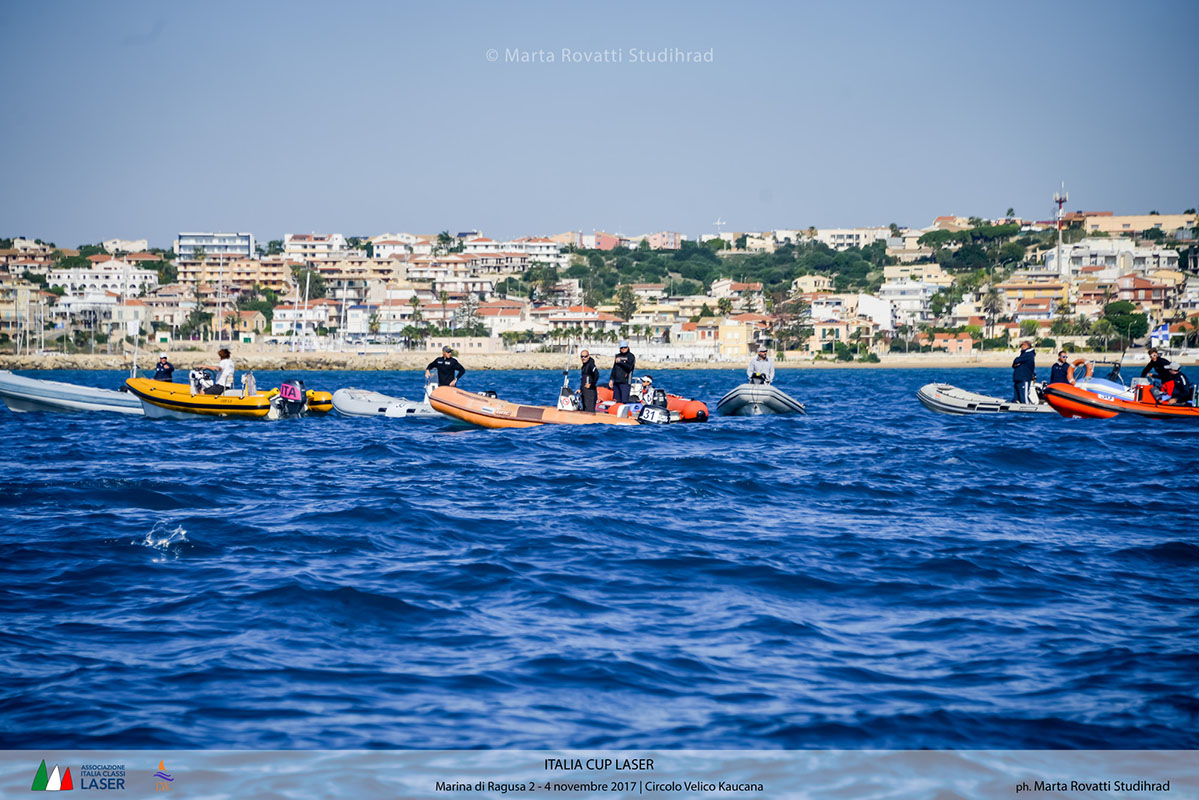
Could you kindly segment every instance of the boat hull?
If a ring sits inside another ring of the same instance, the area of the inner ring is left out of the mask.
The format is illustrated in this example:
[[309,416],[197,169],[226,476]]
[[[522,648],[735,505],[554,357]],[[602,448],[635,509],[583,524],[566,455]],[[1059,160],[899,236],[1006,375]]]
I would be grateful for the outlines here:
[[341,416],[354,417],[387,417],[392,418],[437,417],[441,415],[428,404],[390,396],[372,391],[348,388],[336,391],[332,397],[332,406]]
[[456,387],[441,386],[433,390],[429,397],[430,405],[437,411],[452,418],[478,426],[497,429],[537,427],[548,424],[568,424],[573,425],[590,424],[638,425],[637,420],[600,413],[560,410],[554,407],[522,405],[464,391]]
[[18,413],[43,411],[66,412],[95,411],[136,415],[143,415],[142,403],[133,395],[123,392],[32,378],[16,375],[9,371],[0,371],[0,399],[11,410]]
[[[278,418],[278,412],[273,399],[278,393],[276,389],[243,397],[237,391],[219,395],[192,394],[189,384],[161,382],[143,378],[132,378],[125,381],[129,391],[141,401],[145,415],[154,418],[186,419],[202,416],[254,418]],[[307,390],[307,412],[323,414],[333,409],[331,393]]]
[[751,384],[747,383],[736,387],[725,394],[717,404],[718,413],[723,416],[754,416],[765,415],[806,414],[806,406],[774,386],[763,384]]
[[1067,384],[1050,384],[1045,390],[1047,401],[1062,416],[1070,418],[1105,419],[1123,414],[1161,420],[1181,420],[1199,422],[1199,408],[1187,405],[1168,405],[1156,402],[1148,392],[1144,392],[1140,400],[1101,394]]

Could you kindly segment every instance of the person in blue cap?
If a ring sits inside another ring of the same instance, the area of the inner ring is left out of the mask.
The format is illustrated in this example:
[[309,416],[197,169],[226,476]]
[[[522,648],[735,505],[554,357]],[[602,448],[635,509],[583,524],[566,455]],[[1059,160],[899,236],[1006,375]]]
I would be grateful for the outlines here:
[[627,339],[619,342],[619,352],[615,357],[613,366],[610,375],[609,386],[613,392],[613,401],[619,403],[626,403],[630,402],[631,391],[630,384],[632,374],[635,368],[635,357],[630,351]]

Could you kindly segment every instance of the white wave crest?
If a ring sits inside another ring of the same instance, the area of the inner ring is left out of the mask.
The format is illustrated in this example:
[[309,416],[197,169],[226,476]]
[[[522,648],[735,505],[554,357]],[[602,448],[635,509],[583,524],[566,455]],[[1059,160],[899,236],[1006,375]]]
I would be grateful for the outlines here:
[[149,547],[164,551],[168,550],[173,546],[188,541],[186,531],[182,526],[170,527],[165,523],[157,522],[141,541],[136,540],[130,543]]

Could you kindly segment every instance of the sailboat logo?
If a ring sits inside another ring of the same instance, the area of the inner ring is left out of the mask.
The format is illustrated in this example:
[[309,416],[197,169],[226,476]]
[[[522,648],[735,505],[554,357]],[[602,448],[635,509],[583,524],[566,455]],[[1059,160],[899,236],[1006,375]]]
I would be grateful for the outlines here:
[[165,769],[164,761],[160,760],[157,771],[154,776],[157,781],[173,782],[173,778]]
[[31,786],[31,791],[58,791],[74,789],[70,768],[68,767],[60,773],[60,767],[56,764],[48,774],[45,760],[43,759],[36,773]]

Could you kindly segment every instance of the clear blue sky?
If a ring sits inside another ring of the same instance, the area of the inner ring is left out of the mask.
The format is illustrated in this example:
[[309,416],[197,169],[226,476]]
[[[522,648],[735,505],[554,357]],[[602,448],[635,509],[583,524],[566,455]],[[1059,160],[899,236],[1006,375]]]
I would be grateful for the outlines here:
[[[1168,212],[1199,205],[1194,51],[1199,2],[1136,3],[725,3],[77,2],[6,0],[0,6],[0,182],[0,234],[42,237],[68,246],[110,237],[143,238],[165,247],[180,230],[247,230],[264,240],[290,232],[380,233],[480,229],[495,237],[601,228],[633,234],[668,228],[696,236],[722,216],[730,230],[885,224],[927,225],[936,214],[996,216],[1012,205],[1021,216],[1047,219],[1059,180],[1066,180],[1073,208]],[[629,48],[713,51],[711,64],[630,63]],[[624,64],[563,64],[561,49],[623,51]],[[553,51],[555,63],[507,63],[509,49]]]

